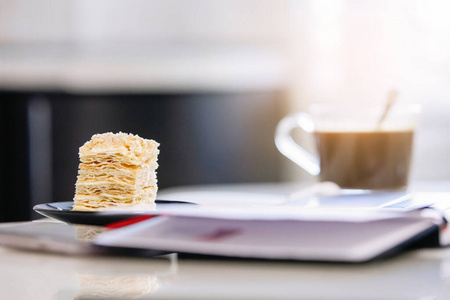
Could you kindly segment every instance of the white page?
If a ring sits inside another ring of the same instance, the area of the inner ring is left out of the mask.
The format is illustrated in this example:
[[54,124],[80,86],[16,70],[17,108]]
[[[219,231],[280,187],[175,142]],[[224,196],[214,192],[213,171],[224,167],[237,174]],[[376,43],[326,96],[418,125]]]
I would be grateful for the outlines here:
[[169,207],[164,207],[153,212],[158,215],[184,216],[210,218],[245,220],[309,220],[340,221],[364,222],[368,221],[384,219],[396,217],[404,212],[388,211],[381,212],[378,208],[348,208],[344,207],[316,208],[312,208],[285,206],[257,206],[259,205],[247,206],[211,205],[189,205],[176,205]]
[[257,258],[360,262],[372,259],[433,228],[433,224],[428,220],[421,218],[400,217],[366,222],[359,222],[295,220],[276,221],[272,220],[237,220],[182,217],[160,217],[108,232],[99,235],[95,241],[96,245],[137,248],[205,254]]

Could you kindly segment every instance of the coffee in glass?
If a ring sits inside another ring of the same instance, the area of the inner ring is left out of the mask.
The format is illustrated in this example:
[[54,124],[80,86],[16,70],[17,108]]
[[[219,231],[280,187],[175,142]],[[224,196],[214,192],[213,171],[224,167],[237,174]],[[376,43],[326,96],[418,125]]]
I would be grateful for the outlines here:
[[[401,189],[407,186],[411,162],[414,136],[414,132],[417,124],[417,118],[420,108],[416,105],[395,105],[381,126],[377,122],[379,115],[383,113],[382,105],[378,106],[356,105],[351,106],[332,104],[319,104],[311,107],[308,113],[303,112],[285,117],[278,125],[275,139],[277,147],[282,153],[312,174],[318,176],[321,181],[331,181],[343,188],[383,190]],[[317,152],[317,157],[311,154],[297,144],[291,136],[291,132],[297,126],[314,135]]]

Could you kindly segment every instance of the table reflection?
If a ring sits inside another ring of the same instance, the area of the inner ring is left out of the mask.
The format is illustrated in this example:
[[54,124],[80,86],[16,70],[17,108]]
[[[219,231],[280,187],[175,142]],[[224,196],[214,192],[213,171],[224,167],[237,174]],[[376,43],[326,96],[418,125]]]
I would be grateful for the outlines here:
[[[148,297],[158,291],[160,288],[165,287],[175,278],[178,272],[178,259],[177,254],[168,254],[155,259],[150,259],[149,263],[134,264],[128,259],[119,257],[111,258],[115,261],[109,265],[102,263],[98,264],[92,261],[80,264],[76,269],[77,290],[61,288],[53,299],[61,300],[76,299],[76,300],[99,299],[139,299]],[[95,230],[90,225],[80,230],[86,233],[92,234]],[[164,263],[165,260],[169,263]]]
[[78,274],[78,281],[80,285],[80,289],[74,298],[75,299],[134,299],[154,293],[159,289],[158,276],[155,274],[127,275],[121,276],[108,276],[92,274]]
[[75,225],[76,230],[77,240],[85,242],[89,242],[93,240],[96,236],[108,230],[106,227],[98,226],[85,225],[81,225],[77,224],[78,225]]

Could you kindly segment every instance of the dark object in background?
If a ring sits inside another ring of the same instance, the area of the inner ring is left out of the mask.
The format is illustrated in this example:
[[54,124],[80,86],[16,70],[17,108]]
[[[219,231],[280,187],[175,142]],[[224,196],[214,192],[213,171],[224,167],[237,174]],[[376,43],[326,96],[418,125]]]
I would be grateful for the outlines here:
[[0,196],[0,221],[26,220],[30,218],[30,213],[27,206],[30,205],[30,189],[29,162],[28,151],[29,147],[28,142],[27,115],[27,103],[25,95],[0,94],[0,131],[1,137],[0,148],[0,189],[2,193]]
[[36,94],[12,92],[0,92],[2,117],[1,122],[1,166],[0,173],[1,191],[7,191],[0,196],[0,222],[26,220],[39,216],[31,212],[34,204],[72,200],[79,162],[78,149],[96,133],[113,132],[125,132],[156,140],[161,144],[158,173],[159,189],[182,185],[251,182],[272,182],[280,180],[280,157],[273,142],[273,135],[276,124],[284,114],[285,103],[277,92],[263,93],[212,94],[110,95],[81,95],[58,93],[44,93]]

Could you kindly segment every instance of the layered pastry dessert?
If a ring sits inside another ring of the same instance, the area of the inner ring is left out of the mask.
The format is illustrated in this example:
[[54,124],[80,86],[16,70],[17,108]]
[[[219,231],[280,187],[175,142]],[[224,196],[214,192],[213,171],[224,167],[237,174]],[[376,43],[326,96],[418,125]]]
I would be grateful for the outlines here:
[[79,149],[79,155],[80,161],[75,193],[73,211],[89,211],[115,209],[136,209],[143,210],[153,207],[157,191],[157,181],[156,170],[158,165],[159,143],[153,140],[144,139],[136,135],[123,133],[106,133],[95,135]]

